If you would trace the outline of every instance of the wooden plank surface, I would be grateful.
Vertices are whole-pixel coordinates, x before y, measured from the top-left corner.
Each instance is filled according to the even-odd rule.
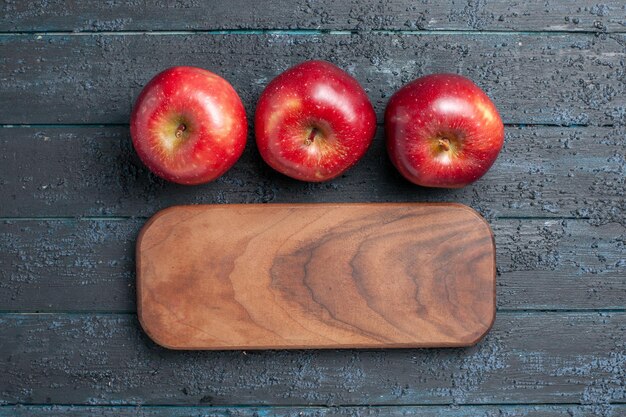
[[[119,219],[83,220],[71,219],[41,220],[0,221],[0,311],[47,312],[79,311],[90,312],[135,312],[135,270],[134,256],[135,240],[146,219]],[[541,220],[491,219],[497,250],[497,303],[500,310],[554,309],[618,309],[626,306],[626,262],[623,249],[626,230],[624,224],[612,223],[596,226],[582,220]]]
[[[434,406],[330,407],[214,407],[207,406],[185,407],[161,406],[157,407],[143,406],[116,406],[112,407],[102,406],[58,406],[54,405],[34,406],[14,406],[0,407],[0,417],[47,417],[54,415],[69,417],[190,417],[348,417],[391,417],[410,416],[433,417],[493,417],[497,416],[516,417],[580,417],[594,415],[602,415],[608,417],[618,417],[626,413],[626,405],[610,405],[529,405],[525,406],[515,405],[487,406]]]
[[[0,217],[69,216],[149,216],[160,209],[179,204],[206,203],[385,202],[389,201],[458,202],[471,206],[487,217],[592,217],[597,223],[621,222],[626,211],[626,161],[623,156],[625,127],[507,127],[503,151],[487,175],[474,184],[459,190],[428,189],[415,186],[404,180],[390,163],[385,148],[383,131],[380,127],[369,151],[357,165],[339,178],[322,184],[309,184],[289,179],[270,169],[262,160],[251,136],[243,156],[226,175],[213,183],[194,187],[182,187],[151,176],[133,152],[127,126],[115,127],[26,127],[0,129],[0,192],[7,197],[0,206]]]
[[[117,404],[286,405],[295,404],[328,405],[365,404],[374,405],[539,403],[604,404],[625,402],[626,355],[623,336],[626,329],[626,313],[499,313],[492,331],[482,342],[472,348],[439,350],[415,349],[357,351],[345,350],[315,351],[205,352],[173,351],[158,347],[143,333],[134,315],[6,314],[0,316],[0,331],[3,336],[0,358],[0,402],[33,404],[58,403],[93,405]]]
[[[335,204],[290,204],[192,205],[171,207],[154,215],[141,230],[136,245],[137,311],[143,330],[157,343],[167,348],[187,350],[403,348],[472,346],[488,332],[495,318],[495,248],[492,230],[485,220],[471,208],[458,204],[365,203]]]
[[[245,0],[232,0],[228,2],[200,2],[185,0],[174,3],[151,1],[138,3],[134,2],[68,1],[61,7],[58,2],[39,2],[35,8],[24,1],[5,1],[1,7],[0,31],[53,31],[188,30],[259,29],[396,30],[464,30],[586,31],[626,31],[626,8],[621,0],[605,0],[600,3],[594,0],[545,2],[541,0],[515,1],[498,0],[485,2],[481,1],[375,0],[351,0],[339,2],[328,0],[305,1],[273,0],[249,2]]]
[[[12,104],[0,114],[1,124],[97,123],[127,123],[132,103],[143,85],[158,72],[172,65],[192,65],[206,68],[226,77],[240,94],[250,116],[260,93],[268,81],[290,66],[307,59],[327,59],[345,69],[357,78],[368,92],[380,119],[389,96],[403,84],[421,75],[437,72],[458,72],[471,78],[492,97],[506,123],[577,124],[614,124],[626,121],[626,85],[624,78],[626,34],[555,34],[544,36],[523,33],[503,34],[486,33],[409,35],[386,33],[300,35],[278,34],[196,34],[63,35],[0,35],[0,73],[4,74],[0,86],[0,101]]]
[[[624,339],[626,320],[625,199],[626,83],[624,76],[626,5],[623,1],[387,0],[225,2],[144,2],[54,1],[23,2],[10,0],[0,4],[0,182],[0,376],[0,417],[72,416],[304,416],[362,415],[612,417],[626,415]],[[146,339],[134,316],[135,304],[133,247],[140,225],[159,208],[188,203],[335,202],[351,201],[454,201],[466,203],[483,213],[492,225],[498,246],[498,323],[489,338],[472,349],[343,352],[181,353],[165,351]],[[170,65],[193,64],[221,72],[242,94],[249,116],[264,85],[287,66],[308,58],[326,58],[345,68],[364,84],[380,116],[390,94],[407,80],[428,72],[449,71],[468,75],[491,94],[508,125],[506,146],[493,169],[478,183],[463,190],[439,191],[415,188],[396,175],[387,159],[380,133],[365,159],[341,178],[325,184],[309,185],[292,182],[267,168],[250,142],[243,159],[219,182],[200,187],[175,187],[150,176],[135,158],[128,141],[128,111],[139,90],[154,73]],[[309,407],[305,404],[342,404],[348,407]],[[66,312],[49,315],[29,314],[36,311]],[[156,404],[160,406],[127,407],[123,404]],[[9,128],[10,123],[36,126]]]

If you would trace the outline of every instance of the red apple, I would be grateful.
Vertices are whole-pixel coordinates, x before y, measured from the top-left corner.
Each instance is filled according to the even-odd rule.
[[[470,80],[462,76],[451,74],[435,74],[419,78],[404,86],[391,97],[385,112],[385,127],[388,151],[392,162],[404,177],[416,184],[429,187],[459,188],[479,179],[491,167],[502,147],[504,138],[504,126],[495,106],[483,91]]]
[[[203,183],[214,180],[226,172],[239,158],[244,150],[247,134],[247,124],[245,111],[242,102],[233,87],[224,79],[210,71],[193,67],[172,67],[156,75],[142,90],[132,111],[130,128],[133,144],[140,158],[151,171],[160,177],[173,182],[190,185]]]
[[[352,166],[364,155],[371,143],[376,129],[376,116],[366,93],[355,79],[333,64],[323,61],[307,61],[289,69],[273,79],[263,92],[257,105],[255,119],[256,140],[261,156],[272,167],[283,174],[302,181],[318,182],[336,177]]]

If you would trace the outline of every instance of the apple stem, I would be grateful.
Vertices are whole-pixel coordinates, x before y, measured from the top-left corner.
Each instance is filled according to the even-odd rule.
[[[317,128],[312,128],[312,129],[308,137],[307,138],[304,142],[305,145],[307,146],[311,145],[314,141],[315,137],[319,132]]]
[[[176,138],[180,139],[182,137],[183,133],[186,129],[186,125],[181,123],[177,128],[176,132],[175,133]]]
[[[448,151],[450,150],[450,143],[449,139],[445,138],[440,138],[438,142],[442,150],[447,152]]]

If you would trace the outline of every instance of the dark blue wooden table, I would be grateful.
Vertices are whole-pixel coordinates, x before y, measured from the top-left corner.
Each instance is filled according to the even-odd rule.
[[[626,416],[626,201],[626,4],[623,0],[579,1],[392,0],[226,1],[129,2],[8,0],[0,4],[0,416],[348,416]],[[181,203],[337,202],[454,201],[471,205],[485,216],[496,233],[498,271],[498,318],[488,338],[469,349],[354,351],[180,352],[159,348],[140,331],[135,311],[133,246],[140,226],[158,209]],[[340,178],[320,185],[295,182],[272,171],[260,159],[251,136],[243,158],[222,179],[196,188],[178,186],[156,179],[140,164],[130,145],[128,126],[130,108],[140,89],[156,72],[173,65],[196,65],[224,75],[240,93],[250,116],[260,92],[269,80],[291,65],[310,58],[328,59],[353,74],[366,88],[380,117],[393,90],[419,75],[441,71],[464,73],[485,89],[499,107],[506,124],[506,145],[492,170],[480,181],[462,190],[432,190],[411,186],[396,173],[387,159],[381,128],[366,158]]]

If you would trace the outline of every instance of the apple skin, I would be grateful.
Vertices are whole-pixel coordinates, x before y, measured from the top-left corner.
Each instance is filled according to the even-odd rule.
[[[355,164],[365,153],[371,144],[376,128],[376,115],[365,91],[355,79],[333,64],[323,61],[306,61],[287,70],[271,81],[261,95],[257,105],[255,117],[255,135],[258,148],[263,159],[276,170],[288,176],[302,181],[319,182],[335,178]]]
[[[485,93],[469,79],[455,74],[433,74],[416,79],[400,89],[391,97],[385,112],[385,128],[388,153],[393,164],[406,179],[418,185],[427,187],[460,188],[477,180],[485,174],[495,161],[503,145],[504,137],[504,126],[496,107]]]
[[[133,145],[142,162],[157,176],[176,183],[188,185],[200,184],[214,180],[226,172],[240,157],[245,147],[247,135],[247,121],[244,107],[234,88],[225,80],[212,72],[200,68],[180,66],[167,69],[152,78],[138,96],[131,114],[130,129]]]

